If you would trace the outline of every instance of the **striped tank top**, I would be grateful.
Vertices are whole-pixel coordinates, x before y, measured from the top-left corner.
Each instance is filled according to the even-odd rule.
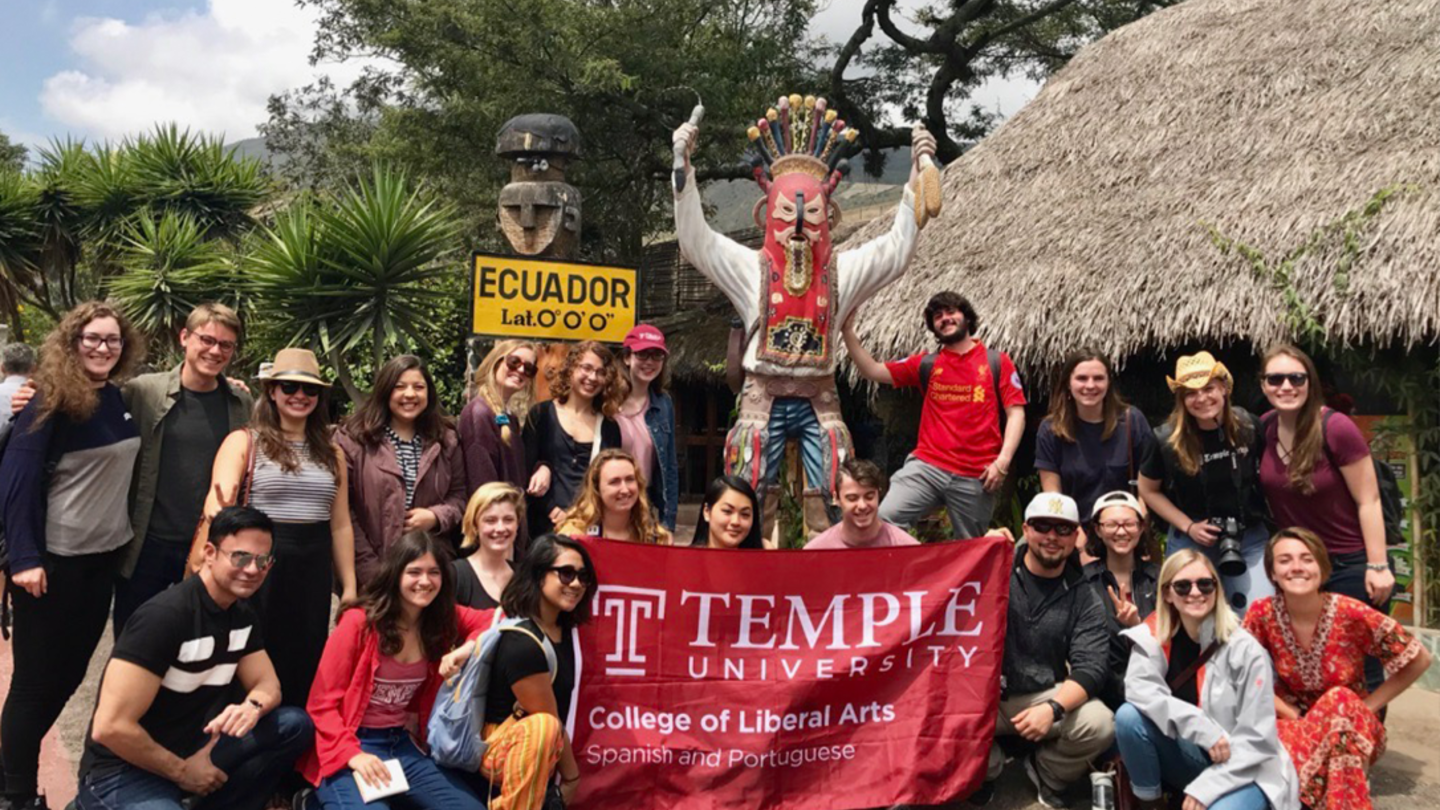
[[[249,494],[250,504],[276,521],[300,523],[329,522],[337,487],[336,477],[312,458],[304,441],[289,443],[297,455],[299,466],[296,472],[285,472],[279,463],[268,457],[261,446],[257,442],[254,472]]]

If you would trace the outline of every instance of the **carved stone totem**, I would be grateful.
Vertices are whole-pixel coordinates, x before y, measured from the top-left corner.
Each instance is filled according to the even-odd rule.
[[[504,124],[497,137],[496,154],[511,162],[511,181],[500,191],[498,219],[501,230],[514,250],[520,255],[569,259],[575,256],[579,242],[581,223],[581,193],[565,181],[565,169],[570,162],[580,157],[581,144],[579,131],[567,117],[553,114],[533,113],[517,116]]]

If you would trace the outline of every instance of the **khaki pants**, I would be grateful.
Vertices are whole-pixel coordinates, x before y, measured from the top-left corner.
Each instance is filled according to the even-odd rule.
[[[1040,777],[1054,790],[1063,790],[1083,779],[1089,770],[1089,763],[1110,747],[1114,737],[1114,715],[1099,699],[1091,699],[1074,710],[1067,712],[1062,722],[1053,726],[1037,747],[1035,758]],[[1054,697],[1058,690],[1053,687],[1041,692],[1010,697],[1001,701],[995,736],[1019,736],[1009,719],[1022,711]],[[1004,765],[1004,753],[996,743],[992,742],[986,781],[993,781],[999,777]]]

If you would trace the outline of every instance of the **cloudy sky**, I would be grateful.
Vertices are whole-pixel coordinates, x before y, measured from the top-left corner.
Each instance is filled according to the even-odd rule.
[[[228,142],[252,137],[266,116],[265,103],[269,95],[305,84],[323,72],[344,83],[358,73],[357,65],[308,65],[316,24],[314,11],[295,7],[294,0],[0,0],[0,19],[5,21],[7,46],[0,50],[0,129],[22,143],[37,145],[67,134],[93,139],[115,139],[167,121],[224,135]],[[978,102],[1009,116],[1038,90],[1026,80],[998,81],[979,94]],[[816,23],[820,31],[843,38],[857,22],[862,0],[831,0]]]

